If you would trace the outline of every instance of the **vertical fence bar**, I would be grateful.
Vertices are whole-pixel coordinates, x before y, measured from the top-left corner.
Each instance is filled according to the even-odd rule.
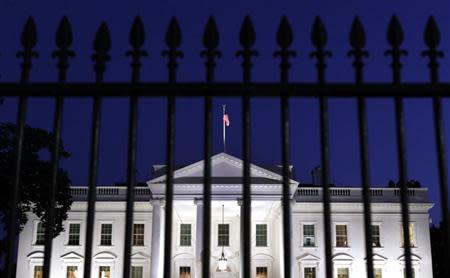
[[[322,175],[323,191],[323,208],[324,224],[325,248],[326,270],[326,278],[333,278],[332,246],[331,239],[331,216],[329,184],[329,166],[328,119],[328,99],[324,96],[320,96],[320,130]],[[327,33],[320,17],[316,17],[313,26],[311,38],[313,45],[315,46],[316,50],[310,54],[311,58],[316,58],[316,65],[318,76],[317,75],[319,85],[325,84],[325,71],[326,67],[325,58],[331,57],[331,52],[324,50],[327,42]]]
[[[211,166],[212,144],[212,97],[207,95],[204,98],[204,169],[204,186],[203,191],[204,199],[203,222],[203,230],[202,235],[203,239],[202,246],[202,277],[210,277],[210,256],[211,234]],[[205,66],[206,68],[206,82],[209,84],[214,82],[215,67],[216,65],[215,58],[221,56],[221,53],[217,49],[219,42],[219,35],[215,21],[213,17],[210,17],[206,25],[203,36],[203,43],[205,50],[201,52],[201,56],[206,58]],[[198,230],[201,227],[197,227]]]
[[[401,207],[403,236],[404,240],[405,272],[407,278],[414,278],[413,274],[411,258],[411,247],[409,225],[408,183],[407,172],[406,150],[405,143],[404,116],[403,97],[395,96],[395,117],[396,123],[397,145],[399,169],[399,176]],[[388,29],[388,41],[392,48],[386,51],[384,55],[392,57],[391,65],[393,76],[393,84],[401,84],[401,56],[408,55],[405,50],[401,49],[401,45],[403,41],[403,32],[400,23],[395,15],[391,19]]]
[[[129,278],[131,275],[131,258],[133,234],[134,223],[133,222],[134,198],[136,181],[136,166],[137,130],[138,104],[138,97],[135,95],[131,95],[129,105],[129,121],[128,144],[128,155],[127,178],[127,192],[126,219],[124,245],[124,261],[123,278]],[[132,58],[131,66],[132,70],[131,83],[135,85],[140,82],[141,57],[146,56],[147,52],[141,49],[145,41],[145,30],[141,19],[138,15],[134,21],[129,36],[129,42],[133,49],[125,54]]]
[[[290,156],[289,158],[290,143],[289,98],[285,91],[280,100],[281,120],[282,164],[283,177],[282,198],[283,224],[283,241],[284,273],[285,277],[292,277],[291,270],[291,210],[290,187]],[[289,22],[287,18],[283,16],[277,34],[277,42],[281,49],[273,54],[276,57],[280,57],[281,61],[279,66],[280,70],[280,83],[283,85],[287,85],[289,81],[289,70],[291,66],[289,59],[297,54],[293,51],[289,50],[290,45],[292,44],[293,38],[292,30]]]
[[[441,200],[442,224],[442,228],[444,239],[444,254],[447,254],[447,259],[450,255],[450,222],[448,191],[447,155],[446,154],[445,138],[444,125],[442,113],[442,101],[440,96],[433,96],[433,106],[435,130],[436,143],[438,162],[440,193]],[[444,53],[436,48],[440,45],[440,32],[433,16],[430,16],[428,20],[424,34],[424,39],[428,49],[422,52],[422,57],[428,57],[429,62],[428,65],[430,72],[430,83],[434,85],[439,84],[439,64],[438,59],[443,57]],[[444,270],[443,277],[448,277],[450,273],[448,265],[444,265]]]
[[[166,201],[165,224],[164,253],[164,278],[171,278],[171,258],[172,236],[173,197],[173,177],[175,158],[174,159],[175,136],[175,95],[168,95],[167,120],[167,154],[166,187]],[[176,75],[178,64],[177,59],[183,57],[183,53],[177,49],[181,43],[181,33],[179,25],[175,17],[171,19],[166,35],[166,43],[169,49],[163,52],[162,55],[168,57],[168,79],[170,84],[176,84]]]
[[[372,224],[371,207],[370,184],[368,146],[368,134],[366,110],[366,101],[364,97],[360,96],[357,100],[358,106],[359,137],[360,147],[361,176],[363,187],[364,222],[366,255],[366,260],[367,278],[374,278],[373,259],[372,236]],[[353,66],[355,70],[355,83],[360,86],[364,81],[363,71],[364,63],[363,58],[368,57],[368,52],[364,50],[366,39],[365,32],[360,20],[357,16],[353,22],[350,34],[350,43],[353,49],[347,53],[349,57],[354,57]]]
[[[64,100],[62,95],[57,95],[55,102],[54,123],[53,132],[55,137],[54,140],[55,140],[52,152],[52,173],[51,186],[49,194],[49,201],[46,213],[47,215],[47,224],[45,236],[44,269],[44,278],[49,278],[51,271],[51,264],[53,232],[54,226],[55,226],[56,194],[58,186],[58,177],[61,142],[61,132],[64,109]],[[69,66],[68,62],[69,58],[74,57],[74,52],[69,49],[72,43],[72,32],[67,17],[63,17],[58,28],[56,36],[56,43],[59,49],[59,50],[53,52],[53,57],[58,59],[58,82],[62,84],[66,82],[67,70]]]
[[[242,256],[241,261],[243,274],[242,277],[249,278],[251,274],[251,190],[250,162],[251,144],[251,140],[250,125],[251,121],[250,104],[250,92],[248,89],[242,97],[243,115],[242,121],[243,135],[243,211],[243,215],[241,215],[241,221],[243,222],[241,235],[243,238],[243,250],[241,250]],[[244,50],[237,51],[236,55],[237,57],[242,56],[243,60],[241,65],[243,69],[243,81],[244,85],[249,85],[251,81],[252,56],[257,56],[257,52],[252,49],[256,39],[256,36],[252,21],[248,15],[244,19],[240,32],[240,43]]]
[[[241,226],[243,245],[244,250],[241,250],[242,277],[246,278],[250,277],[252,268],[251,261],[251,232],[252,222],[251,217],[252,211],[250,165],[250,155],[251,151],[250,138],[250,93],[247,89],[242,96],[242,107],[243,111],[242,122],[242,129],[243,159],[242,205],[243,216],[242,214]],[[249,85],[251,81],[251,70],[253,65],[251,60],[252,56],[257,56],[257,52],[251,48],[255,45],[256,36],[250,16],[246,15],[242,24],[239,36],[240,43],[243,49],[236,52],[236,57],[242,56],[242,67],[243,81],[244,85]]]
[[[17,117],[17,124],[15,148],[14,177],[11,193],[9,219],[7,234],[6,277],[12,277],[14,270],[14,266],[16,235],[18,228],[18,216],[19,214],[18,207],[20,199],[21,176],[22,161],[23,145],[27,106],[27,97],[22,94],[19,98]],[[23,47],[23,51],[18,51],[17,56],[18,58],[22,57],[20,84],[28,84],[30,72],[32,67],[32,58],[33,58],[38,56],[37,52],[33,51],[37,41],[36,29],[34,21],[31,17],[29,17],[24,27],[21,37],[21,43]]]
[[[96,95],[93,100],[93,109],[91,133],[91,144],[89,168],[88,195],[88,207],[86,231],[85,259],[84,266],[84,278],[90,278],[91,276],[92,248],[93,250],[93,239],[95,228],[95,213],[96,191],[98,171],[99,146],[100,132],[101,100],[100,96]],[[94,42],[94,48],[95,52],[92,56],[92,60],[94,61],[94,68],[96,76],[96,84],[99,84],[103,82],[104,74],[106,67],[106,62],[110,60],[108,53],[111,47],[111,41],[109,31],[106,22],[102,22],[96,34]]]

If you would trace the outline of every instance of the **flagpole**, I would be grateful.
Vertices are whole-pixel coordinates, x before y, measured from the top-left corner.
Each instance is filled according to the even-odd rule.
[[[225,154],[226,151],[226,129],[225,122],[224,118],[225,114],[226,105],[222,105],[223,115],[222,115],[223,131],[223,150]]]

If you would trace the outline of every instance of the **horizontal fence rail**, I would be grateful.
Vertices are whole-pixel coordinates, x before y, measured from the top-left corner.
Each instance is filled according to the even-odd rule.
[[[282,147],[283,190],[282,195],[283,249],[283,272],[286,277],[292,277],[291,223],[290,176],[290,134],[289,99],[296,97],[313,97],[319,99],[320,117],[320,143],[323,187],[298,189],[295,198],[316,200],[324,205],[325,269],[327,278],[335,277],[333,271],[331,236],[331,203],[336,196],[354,198],[364,204],[364,222],[367,278],[374,278],[373,251],[370,243],[371,229],[371,201],[377,198],[387,196],[400,203],[405,244],[404,248],[406,277],[413,278],[409,231],[409,201],[423,197],[420,189],[408,189],[406,183],[408,179],[403,104],[404,98],[424,98],[433,100],[435,132],[438,160],[445,250],[450,250],[449,212],[447,162],[441,99],[450,97],[450,83],[439,83],[439,60],[444,54],[438,50],[440,42],[440,32],[433,17],[428,18],[423,38],[427,49],[421,55],[428,60],[430,83],[402,83],[402,57],[408,53],[401,47],[404,39],[402,27],[398,18],[393,16],[387,28],[388,48],[385,53],[391,64],[392,84],[364,83],[364,60],[370,55],[366,50],[366,35],[360,19],[356,17],[351,27],[349,38],[350,50],[348,54],[354,69],[355,81],[345,83],[331,83],[326,81],[327,60],[332,59],[332,54],[327,48],[328,38],[326,28],[319,16],[315,18],[311,32],[312,51],[309,56],[316,61],[317,83],[289,82],[289,71],[297,53],[290,48],[295,37],[287,17],[282,17],[275,41],[280,49],[274,53],[275,58],[280,59],[280,79],[278,83],[254,82],[252,78],[252,68],[258,53],[254,47],[257,33],[248,15],[243,21],[239,35],[240,48],[236,53],[236,58],[241,60],[242,82],[216,82],[215,71],[217,60],[222,54],[219,50],[219,31],[213,17],[209,18],[204,31],[201,57],[205,59],[205,82],[177,82],[177,68],[183,57],[181,28],[176,18],[171,19],[165,37],[167,48],[161,53],[167,61],[168,82],[150,82],[142,80],[140,70],[147,53],[144,49],[146,31],[141,17],[136,17],[130,32],[129,41],[131,48],[125,55],[131,59],[131,82],[104,82],[104,77],[110,61],[111,38],[107,23],[103,21],[97,31],[93,44],[94,52],[92,57],[95,79],[93,83],[68,83],[69,61],[76,56],[71,49],[73,38],[68,17],[62,19],[55,38],[57,49],[52,56],[57,60],[58,78],[57,82],[33,83],[30,77],[33,61],[39,55],[34,49],[37,43],[37,35],[35,23],[31,17],[27,20],[21,36],[22,49],[17,55],[21,60],[21,74],[19,83],[0,83],[0,97],[19,97],[14,181],[11,190],[7,246],[6,277],[13,277],[14,245],[16,235],[23,142],[28,97],[55,97],[54,133],[56,141],[52,154],[52,184],[49,199],[47,231],[52,231],[55,220],[55,192],[57,184],[64,98],[71,97],[93,97],[93,107],[88,188],[72,188],[74,198],[88,198],[88,208],[84,268],[84,278],[91,278],[92,266],[93,226],[95,222],[95,203],[105,195],[116,195],[126,202],[126,218],[123,277],[130,278],[131,262],[131,245],[134,201],[139,200],[151,193],[147,189],[135,188],[136,180],[137,116],[139,97],[167,97],[167,165],[165,222],[171,224],[173,211],[173,190],[175,162],[175,98],[180,97],[203,97],[205,107],[203,224],[202,263],[201,273],[203,277],[210,277],[211,213],[212,97],[242,97],[243,187],[241,214],[241,261],[243,278],[251,276],[251,203],[252,199],[250,174],[251,148],[251,100],[256,97],[279,97],[281,105],[280,135]],[[328,103],[329,97],[338,98],[356,98],[358,111],[362,189],[337,189],[330,186]],[[366,98],[389,98],[395,101],[395,117],[399,165],[400,189],[370,189],[368,140],[369,136],[366,115]],[[130,101],[128,140],[127,187],[104,190],[97,185],[102,99],[106,97],[128,97]],[[166,223],[164,237],[164,272],[157,277],[172,278],[172,226]],[[44,278],[50,278],[53,233],[47,232],[45,239]]]

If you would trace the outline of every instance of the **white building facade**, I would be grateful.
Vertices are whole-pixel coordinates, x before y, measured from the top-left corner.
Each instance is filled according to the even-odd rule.
[[[241,271],[241,208],[240,204],[241,192],[242,160],[224,153],[212,156],[211,271],[213,278],[239,278]],[[284,277],[282,270],[283,261],[281,199],[281,176],[277,167],[267,168],[251,165],[252,187],[252,277],[263,278],[273,278]],[[189,278],[200,277],[201,266],[203,202],[201,198],[203,187],[203,160],[174,171],[174,204],[172,230],[172,277]],[[163,277],[162,269],[164,244],[165,178],[163,166],[154,166],[154,178],[147,182],[147,186],[134,188],[136,197],[133,229],[132,278]],[[300,185],[295,180],[291,180],[292,212],[292,272],[294,278],[325,278],[324,241],[322,206],[322,188]],[[361,188],[333,187],[331,191],[333,262],[335,278],[366,277],[365,265],[364,220]],[[126,186],[98,186],[97,191],[91,277],[108,278],[122,278],[125,229]],[[371,192],[373,229],[372,240],[376,278],[386,278],[403,277],[404,264],[399,195],[399,188],[372,188]],[[87,209],[87,187],[72,187],[74,202],[65,222],[65,231],[54,239],[51,270],[51,277],[81,278],[83,273]],[[409,189],[412,254],[415,278],[432,278],[432,269],[429,224],[429,210],[432,206],[428,199],[426,188]],[[41,278],[44,253],[43,238],[44,230],[37,217],[30,213],[29,220],[20,235],[19,244],[17,278]],[[223,252],[228,262],[225,271],[219,269],[218,262]]]

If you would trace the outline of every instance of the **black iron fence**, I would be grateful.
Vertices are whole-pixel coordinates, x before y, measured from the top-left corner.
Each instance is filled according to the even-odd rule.
[[[348,54],[353,63],[355,78],[354,83],[334,84],[326,82],[327,59],[331,57],[331,52],[327,50],[327,31],[319,16],[315,19],[311,33],[311,41],[314,49],[309,56],[316,60],[317,84],[289,83],[289,71],[292,59],[296,54],[290,47],[294,38],[288,19],[283,16],[277,34],[277,43],[280,49],[273,54],[280,59],[280,83],[252,83],[252,63],[258,52],[253,48],[256,35],[250,16],[244,18],[239,37],[242,49],[235,53],[242,62],[243,82],[219,83],[214,82],[216,62],[221,55],[219,49],[219,31],[212,16],[207,22],[203,38],[204,49],[200,54],[205,60],[206,82],[177,83],[177,66],[184,53],[180,50],[182,34],[176,19],[171,19],[165,38],[168,49],[161,53],[167,59],[168,83],[140,82],[141,59],[148,54],[143,48],[145,40],[145,28],[140,18],[136,17],[130,32],[129,41],[132,49],[125,54],[131,58],[131,83],[104,83],[103,78],[110,58],[109,53],[111,42],[107,24],[102,22],[95,37],[93,58],[96,83],[66,83],[70,59],[76,55],[71,49],[72,39],[71,27],[67,18],[63,17],[56,34],[57,49],[51,56],[57,60],[58,81],[54,83],[29,83],[33,60],[38,54],[34,50],[37,41],[36,28],[32,17],[26,22],[21,38],[23,49],[16,54],[22,60],[20,83],[0,83],[0,95],[19,97],[17,121],[17,136],[14,183],[11,189],[11,204],[9,214],[8,239],[6,277],[12,277],[14,263],[14,243],[21,173],[24,131],[28,97],[55,97],[54,127],[55,141],[52,152],[53,170],[46,231],[50,231],[55,222],[55,195],[56,191],[64,97],[93,97],[93,107],[88,198],[88,211],[84,263],[84,278],[91,278],[91,269],[93,238],[97,185],[101,106],[103,97],[130,97],[130,113],[129,117],[126,224],[123,278],[130,278],[130,265],[133,211],[136,177],[137,114],[139,97],[149,97],[164,96],[168,98],[166,206],[165,223],[172,223],[173,202],[175,122],[175,97],[204,97],[204,162],[204,200],[202,277],[210,277],[211,174],[212,136],[212,98],[219,96],[233,96],[242,98],[243,148],[243,238],[242,263],[243,277],[250,277],[251,269],[251,217],[250,156],[251,136],[249,127],[251,122],[250,99],[258,97],[279,97],[281,102],[281,131],[283,174],[283,266],[285,277],[291,277],[291,218],[289,188],[289,128],[289,98],[308,97],[318,98],[320,103],[320,129],[324,216],[326,277],[333,278],[329,174],[329,138],[327,97],[357,98],[362,186],[362,198],[364,205],[364,220],[367,267],[367,277],[374,278],[373,255],[371,240],[371,200],[373,193],[370,189],[368,140],[369,134],[366,117],[366,98],[389,97],[394,99],[399,167],[401,211],[405,243],[404,247],[406,278],[412,278],[411,245],[409,233],[408,189],[406,183],[408,179],[404,127],[405,123],[403,99],[413,97],[430,98],[433,102],[442,212],[445,250],[450,250],[449,212],[447,164],[441,98],[450,97],[450,84],[440,84],[438,59],[444,55],[438,48],[440,43],[440,32],[433,17],[429,18],[424,34],[426,49],[421,55],[429,61],[430,82],[426,84],[402,84],[402,57],[408,53],[402,48],[403,34],[400,22],[393,16],[388,27],[387,36],[389,48],[384,54],[391,58],[392,84],[364,84],[364,60],[367,56],[365,31],[360,20],[355,18],[349,36],[351,48]],[[172,226],[166,224],[164,242],[164,277],[171,277]],[[52,250],[52,232],[47,232],[45,238],[44,277],[48,278],[50,274]]]

